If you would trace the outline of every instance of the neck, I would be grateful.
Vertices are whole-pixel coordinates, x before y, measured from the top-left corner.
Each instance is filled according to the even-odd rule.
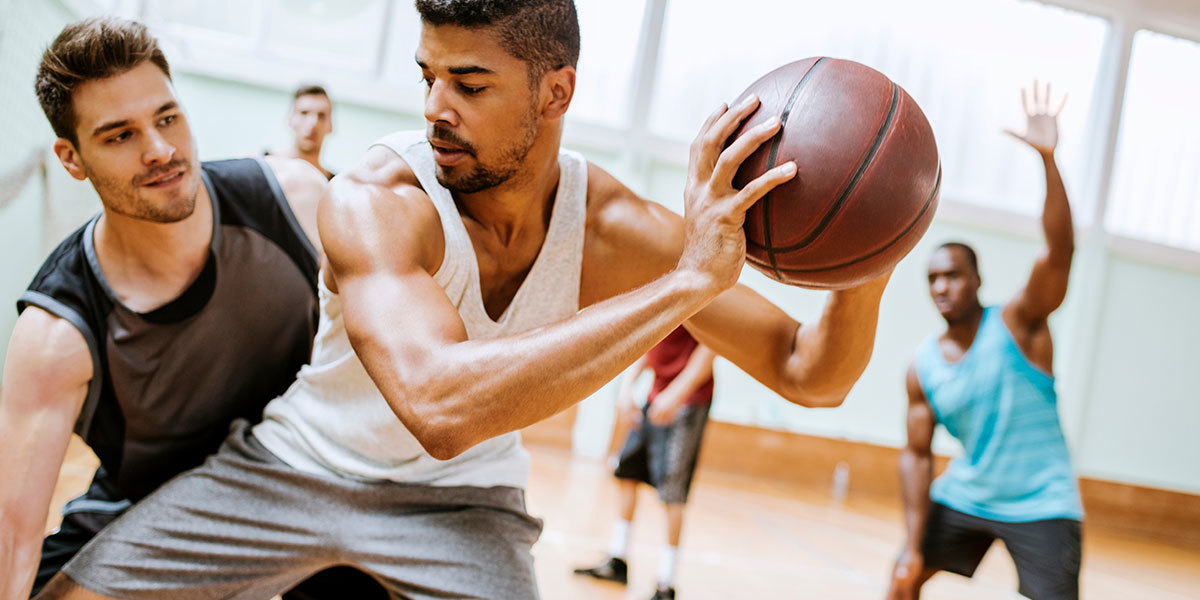
[[[527,231],[534,229],[544,233],[548,225],[560,174],[558,159],[559,145],[558,135],[549,140],[538,140],[528,154],[520,171],[509,180],[494,188],[471,194],[454,194],[455,199],[465,217],[473,220],[496,236],[502,244],[507,245]]]
[[[976,301],[964,315],[952,321],[947,321],[946,337],[969,344],[973,339],[977,332],[984,313],[984,308]]]
[[[198,190],[194,212],[189,217],[174,223],[156,223],[130,217],[106,210],[96,226],[94,240],[97,254],[106,276],[113,285],[126,281],[148,279],[167,281],[186,279],[189,283],[202,270],[207,260],[212,237],[213,221],[211,201],[205,186],[201,185]]]

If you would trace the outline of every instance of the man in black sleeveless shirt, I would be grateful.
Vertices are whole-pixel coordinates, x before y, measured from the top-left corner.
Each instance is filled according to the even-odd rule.
[[[264,404],[285,390],[308,359],[317,321],[316,279],[320,260],[315,207],[326,186],[324,176],[303,161],[277,158],[198,162],[189,124],[172,87],[168,63],[144,25],[118,19],[94,19],[67,26],[44,53],[35,84],[40,103],[57,136],[53,151],[74,178],[92,182],[104,209],[54,249],[18,303],[19,316],[9,346],[0,396],[0,480],[0,599],[23,599],[46,583],[99,530],[171,477],[200,463],[219,446],[234,419],[260,420]],[[81,436],[101,461],[88,492],[64,506],[62,526],[38,547],[54,486],[72,431]],[[376,585],[364,575],[342,573],[340,592],[364,598],[354,585]]]

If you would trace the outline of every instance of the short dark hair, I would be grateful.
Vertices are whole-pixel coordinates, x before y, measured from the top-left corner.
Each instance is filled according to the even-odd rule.
[[[436,26],[453,25],[468,28],[496,27],[501,45],[513,56],[529,64],[531,78],[537,78],[552,70],[577,65],[580,48],[580,34],[577,14],[573,0],[416,0],[416,7],[424,23]]]
[[[56,135],[77,144],[76,117],[72,104],[74,90],[82,82],[120,75],[148,61],[160,68],[167,78],[171,78],[169,65],[156,40],[144,25],[135,21],[111,17],[103,17],[84,20],[67,25],[43,53],[35,79],[35,90],[40,104]]]
[[[976,275],[979,275],[977,256],[973,248],[965,243],[957,241],[944,242],[937,250],[946,249],[956,249],[960,250],[966,255],[967,261]]]
[[[299,99],[300,97],[310,95],[319,95],[329,99],[329,96],[324,87],[318,84],[309,83],[300,85],[295,91],[293,95],[293,100]]]

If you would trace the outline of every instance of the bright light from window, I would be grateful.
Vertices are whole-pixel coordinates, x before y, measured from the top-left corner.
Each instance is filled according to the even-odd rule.
[[[570,111],[571,117],[618,128],[627,122],[636,55],[645,4],[645,0],[578,0],[576,4],[581,28],[581,52],[576,93]]]
[[[1135,35],[1114,169],[1112,193],[1106,221],[1109,230],[1122,235],[1200,251],[1200,94],[1200,44],[1142,30]]]
[[[727,10],[727,0],[692,0],[669,3],[663,53],[650,121],[657,134],[690,141],[707,114],[720,103],[732,100],[753,80],[780,65],[809,56],[824,55],[860,61],[881,71],[905,88],[925,111],[937,136],[945,174],[942,198],[988,205],[1029,214],[1040,212],[1042,197],[1041,167],[1033,153],[1001,133],[1003,127],[1024,127],[1018,90],[1036,78],[1053,82],[1053,93],[1071,95],[1062,117],[1059,159],[1071,192],[1082,189],[1088,150],[1096,143],[1087,127],[1101,50],[1109,25],[1102,19],[1018,0],[847,0],[842,2],[738,0],[738,11]],[[1081,218],[1089,211],[1076,209]]]

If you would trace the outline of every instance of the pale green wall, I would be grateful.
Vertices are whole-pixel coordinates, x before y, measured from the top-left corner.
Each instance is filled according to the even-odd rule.
[[[1102,241],[1082,239],[1067,303],[1052,320],[1064,426],[1082,474],[1200,493],[1200,403],[1197,398],[1200,376],[1194,344],[1200,337],[1200,320],[1194,312],[1200,299],[1200,273],[1181,271],[1111,256]],[[923,268],[933,246],[950,239],[966,240],[979,250],[984,281],[984,301],[1004,302],[1023,284],[1040,243],[1035,234],[1006,233],[983,223],[966,224],[938,217],[922,243],[900,265],[885,296],[874,360],[844,406],[835,410],[811,410],[789,405],[730,365],[719,361],[715,418],[895,446],[903,442],[903,374],[917,343],[943,325],[927,297]],[[250,154],[288,141],[284,120],[289,103],[288,91],[177,72],[176,85],[191,120],[202,159]],[[38,53],[70,16],[57,2],[16,2],[17,13],[0,34],[0,93],[5,113],[0,165],[10,165],[38,144],[47,145],[52,137],[31,94],[31,80]],[[4,258],[0,275],[0,335],[6,340],[14,317],[11,305],[45,255],[39,189],[35,184],[0,215],[0,235]],[[336,170],[349,166],[372,140],[391,130],[422,127],[418,106],[386,111],[338,102],[335,109],[335,133],[327,140],[327,164]],[[674,165],[652,164],[645,178],[637,178],[619,154],[579,146],[566,142],[627,181],[638,192],[681,212],[684,169]],[[784,287],[748,269],[744,281],[803,321],[818,316],[825,294]],[[585,403],[576,432],[577,444],[594,447],[607,441],[614,388],[610,385]],[[939,433],[937,449],[952,452],[956,444]],[[1041,178],[1033,163],[1013,176]]]
[[[0,141],[0,176],[7,174],[39,148],[48,148],[53,136],[33,93],[33,81],[41,51],[70,18],[70,14],[56,1],[17,1],[8,3],[0,24]],[[0,254],[0,339],[4,342],[0,351],[0,361],[3,361],[15,316],[15,300],[28,284],[44,256],[40,224],[42,219],[42,188],[38,179],[26,183],[19,195],[0,212],[0,241],[3,245]],[[0,196],[5,196],[11,190],[0,190]]]

